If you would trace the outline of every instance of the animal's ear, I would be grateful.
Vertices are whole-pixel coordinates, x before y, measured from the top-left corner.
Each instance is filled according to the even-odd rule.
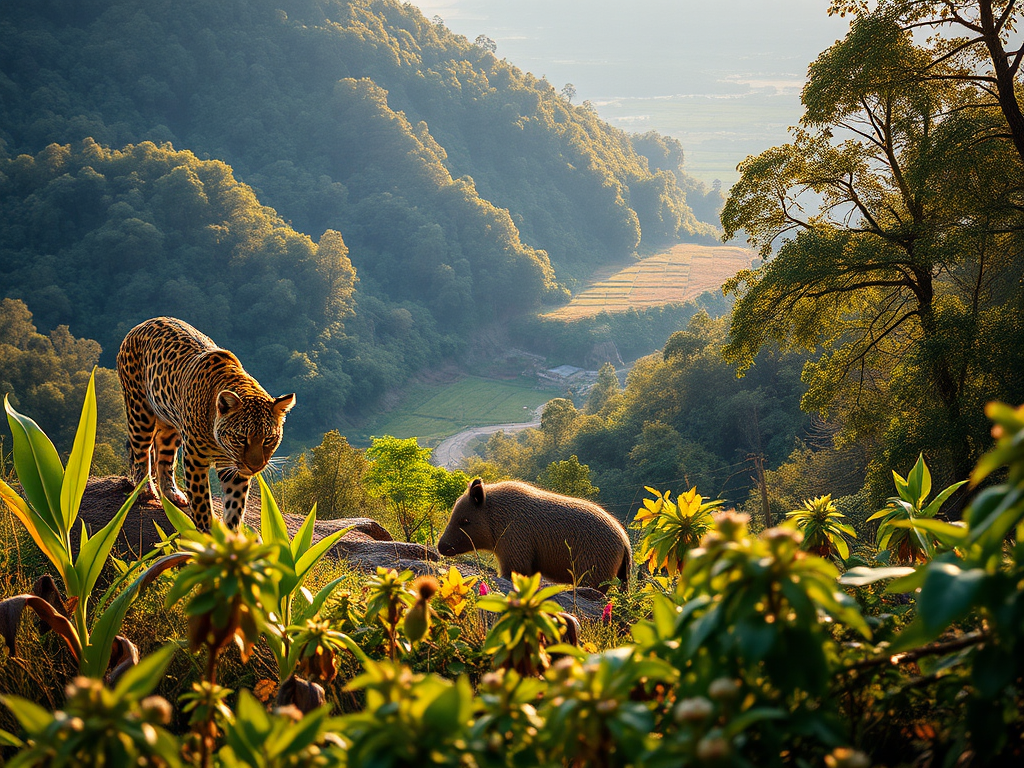
[[[471,500],[478,506],[483,504],[485,499],[485,493],[482,479],[478,477],[473,480],[470,485],[468,491]]]
[[[217,411],[218,415],[223,416],[235,411],[240,406],[241,401],[238,395],[232,391],[228,390],[222,390],[217,397]]]
[[[296,400],[295,392],[275,398],[272,406],[275,414],[280,415],[287,413],[294,407]]]

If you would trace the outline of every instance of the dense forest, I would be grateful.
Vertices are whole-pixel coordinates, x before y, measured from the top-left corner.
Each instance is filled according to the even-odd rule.
[[[100,343],[107,366],[127,328],[154,314],[178,314],[237,352],[269,389],[299,391],[298,429],[361,410],[413,371],[462,351],[475,330],[562,300],[595,265],[679,239],[713,239],[716,227],[697,219],[687,202],[713,221],[718,193],[683,175],[679,142],[653,134],[632,137],[603,123],[589,105],[574,106],[550,85],[424,18],[416,8],[391,1],[83,2],[58,0],[11,7],[0,20],[0,252],[6,296],[23,300],[44,333],[60,325]]]
[[[625,519],[641,502],[644,486],[685,490],[695,486],[711,498],[723,498],[735,505],[745,502],[759,460],[775,468],[784,462],[797,445],[797,435],[806,437],[811,426],[809,417],[800,411],[801,373],[806,355],[765,350],[745,378],[737,379],[734,368],[721,357],[729,318],[712,319],[705,311],[693,316],[686,329],[673,334],[660,352],[640,358],[631,369],[622,388],[610,363],[601,368],[597,382],[578,403],[563,397],[546,405],[539,428],[514,435],[495,433],[483,449],[485,461],[472,465],[471,472],[494,478],[505,476],[538,479],[552,463],[575,460],[586,466],[601,503]],[[857,477],[860,467],[848,466],[850,477]]]

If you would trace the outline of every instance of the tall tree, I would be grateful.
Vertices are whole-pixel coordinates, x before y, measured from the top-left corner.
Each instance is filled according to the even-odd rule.
[[[567,460],[551,462],[537,478],[537,484],[546,489],[562,494],[579,498],[593,499],[598,496],[600,489],[592,484],[589,465],[580,463],[577,456],[573,454]]]
[[[287,510],[295,514],[306,514],[315,502],[319,519],[359,516],[373,516],[380,503],[368,494],[362,483],[368,464],[363,452],[350,446],[346,438],[335,429],[325,433],[320,444],[298,458],[295,463],[273,487],[274,494]]]
[[[1016,28],[1021,16],[1021,4],[1016,0],[883,0],[871,4],[861,0],[833,0],[829,9],[830,14],[853,14],[857,17],[887,20],[903,33],[926,28],[930,36],[922,51],[927,55],[910,75],[910,82],[930,79],[972,82],[986,98],[978,102],[980,107],[1001,110],[1016,152],[1024,161],[1024,117],[1016,85],[1024,52],[1024,42]],[[864,50],[869,54],[877,54],[875,50]]]
[[[991,396],[1019,397],[1020,381],[999,371],[999,345],[1020,334],[1013,317],[1021,299],[1019,284],[1022,218],[1015,198],[1021,192],[1022,162],[1007,136],[1003,113],[987,108],[982,87],[959,76],[956,61],[939,61],[891,16],[878,13],[855,17],[849,34],[812,63],[803,96],[805,114],[793,142],[745,160],[722,215],[727,237],[744,230],[766,259],[761,269],[741,272],[725,288],[738,296],[725,355],[744,369],[762,346],[821,348],[822,355],[805,366],[805,408],[840,417],[847,434],[876,441],[882,447],[875,470],[929,447],[944,453],[946,474],[965,478],[985,436],[980,405]]]

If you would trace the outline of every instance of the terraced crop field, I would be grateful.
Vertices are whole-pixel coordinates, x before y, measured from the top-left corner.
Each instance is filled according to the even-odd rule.
[[[595,315],[602,311],[619,312],[630,309],[685,302],[695,298],[705,291],[717,289],[740,269],[748,268],[756,254],[749,249],[733,246],[708,246],[692,244],[679,244],[663,252],[631,263],[624,267],[605,267],[595,271],[592,284],[573,298],[569,304],[543,316],[554,319],[573,320]]]

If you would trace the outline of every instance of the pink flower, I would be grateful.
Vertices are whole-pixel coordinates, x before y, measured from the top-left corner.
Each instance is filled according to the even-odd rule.
[[[602,614],[602,622],[606,624],[611,621],[612,613],[612,603],[608,602],[605,607]]]
[[[486,584],[482,580],[478,586],[478,593],[480,596],[484,596],[488,594],[490,590],[488,588]]]

